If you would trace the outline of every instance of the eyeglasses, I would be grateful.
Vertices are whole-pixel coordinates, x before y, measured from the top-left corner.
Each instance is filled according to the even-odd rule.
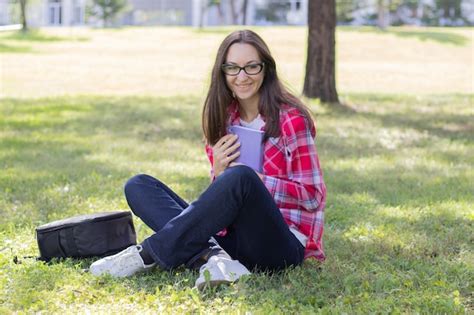
[[[222,71],[227,75],[233,76],[237,76],[241,71],[242,69],[248,75],[254,75],[258,74],[262,71],[264,67],[264,63],[263,62],[261,63],[249,64],[243,67],[240,67],[236,65],[232,64],[223,64],[222,67]]]

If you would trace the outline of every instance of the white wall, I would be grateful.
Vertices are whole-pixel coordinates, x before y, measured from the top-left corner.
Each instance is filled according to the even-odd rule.
[[[10,24],[10,20],[8,15],[9,11],[8,4],[7,0],[0,0],[0,25],[6,25]]]

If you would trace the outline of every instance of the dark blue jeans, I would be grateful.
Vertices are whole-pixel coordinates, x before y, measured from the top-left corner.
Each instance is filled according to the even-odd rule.
[[[226,169],[193,203],[188,204],[163,183],[148,175],[138,175],[130,179],[125,186],[125,194],[129,205],[134,214],[141,218],[155,233],[141,243],[161,268],[170,269],[185,264],[206,252],[213,245],[209,238],[214,237],[220,247],[226,251],[233,259],[237,259],[249,269],[272,270],[279,270],[291,265],[300,265],[304,257],[304,247],[289,229],[271,195],[255,172],[247,166],[237,166]],[[215,234],[227,227],[227,235],[220,237]]]

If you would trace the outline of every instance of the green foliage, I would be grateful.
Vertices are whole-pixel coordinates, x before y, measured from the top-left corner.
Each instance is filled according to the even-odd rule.
[[[90,15],[99,17],[103,22],[104,27],[110,26],[110,24],[117,15],[119,13],[124,10],[127,6],[127,0],[92,0],[92,6],[88,8],[88,12]]]
[[[287,4],[282,2],[273,2],[273,1],[268,3],[265,7],[261,7],[257,8],[255,17],[258,21],[258,19],[263,19],[270,22],[277,22],[286,21],[286,16]]]
[[[124,182],[136,173],[144,172],[159,177],[188,200],[195,198],[208,185],[208,162],[203,149],[199,120],[201,99],[191,96],[162,98],[152,97],[75,97],[28,99],[3,99],[0,105],[0,210],[0,313],[132,313],[155,314],[200,313],[345,314],[390,313],[461,314],[472,308],[473,251],[474,190],[472,186],[474,154],[472,95],[411,96],[346,94],[341,97],[352,110],[322,106],[314,100],[308,104],[316,119],[318,130],[317,145],[328,189],[325,237],[326,263],[307,261],[304,265],[275,274],[255,273],[236,284],[198,292],[193,286],[198,273],[182,269],[167,272],[158,270],[126,279],[96,278],[84,271],[92,260],[68,260],[47,265],[22,256],[37,254],[33,227],[46,222],[76,214],[128,208],[121,189]],[[139,220],[135,220],[140,242],[152,232]],[[20,264],[13,263],[14,255],[19,257]]]
[[[436,6],[442,13],[442,17],[450,19],[460,18],[462,17],[462,13],[461,6],[462,0],[435,0]]]
[[[357,1],[347,0],[337,0],[336,3],[336,8],[337,22],[340,23],[347,23],[352,21],[353,20],[352,13],[357,7]]]
[[[35,1],[36,0],[10,0],[9,2],[13,4],[17,4],[18,6],[17,7],[11,6],[7,6],[9,12],[7,13],[12,17],[12,21],[17,21],[21,23],[22,25],[22,31],[25,32],[29,31],[28,16],[29,7],[31,3]]]
[[[346,0],[337,0],[337,6],[338,22],[343,23],[351,22],[353,18],[352,16],[354,12],[361,9],[366,12],[365,21],[368,25],[376,22],[379,14],[390,14],[390,24],[395,26],[404,24],[404,18],[419,19],[419,22],[428,26],[451,25],[459,26],[460,25],[472,25],[472,18],[468,18],[469,13],[467,9],[464,13],[463,11],[462,0],[439,0],[424,2],[416,0]],[[423,15],[420,17],[416,16],[416,12],[421,9]],[[402,8],[408,9],[403,13],[397,12]],[[404,15],[403,18],[399,14]]]

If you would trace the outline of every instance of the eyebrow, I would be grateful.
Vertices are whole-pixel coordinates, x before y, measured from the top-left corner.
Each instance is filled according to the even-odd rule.
[[[245,65],[248,65],[254,63],[260,63],[260,61],[254,60],[250,60],[252,61],[248,61]],[[227,62],[224,64],[229,64],[238,65],[237,63],[233,62]]]

